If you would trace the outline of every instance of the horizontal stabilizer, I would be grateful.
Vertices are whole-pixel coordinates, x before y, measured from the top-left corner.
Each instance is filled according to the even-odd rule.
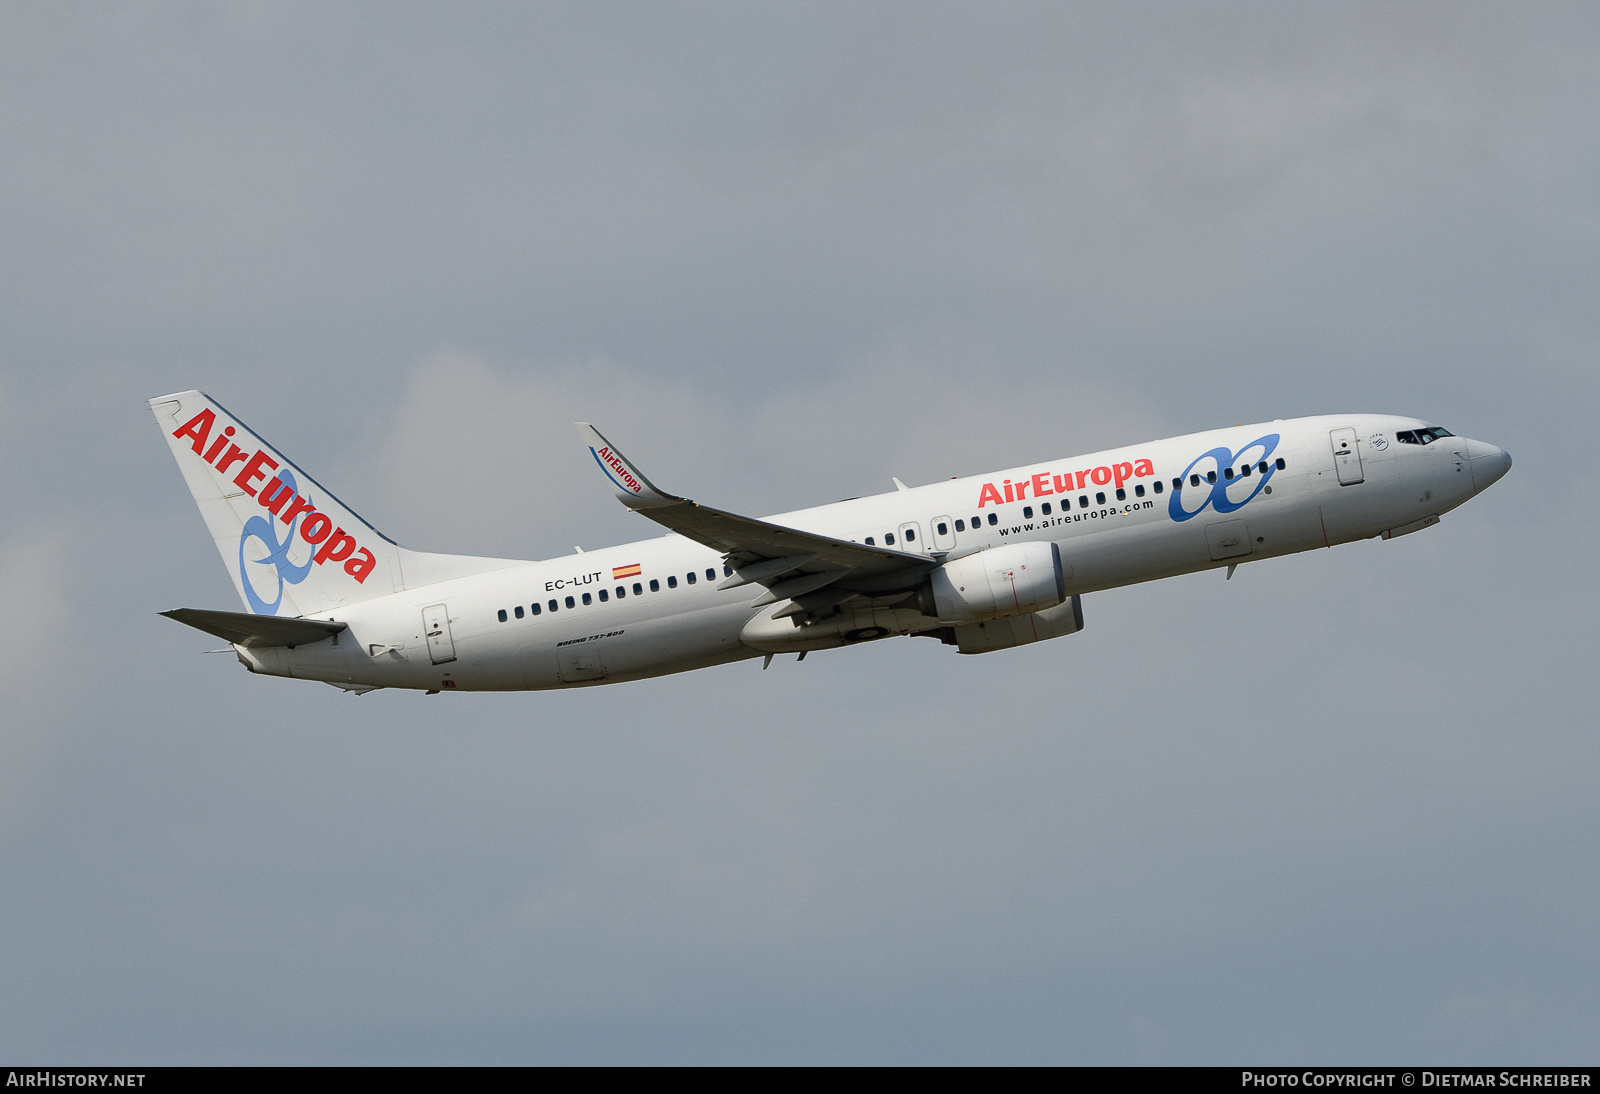
[[[347,628],[347,623],[297,618],[289,618],[220,611],[183,608],[158,613],[242,647],[289,647],[321,641]]]

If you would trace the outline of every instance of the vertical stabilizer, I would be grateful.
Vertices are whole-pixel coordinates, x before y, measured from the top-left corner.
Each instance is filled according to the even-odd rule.
[[[317,613],[391,593],[402,587],[400,549],[233,415],[199,390],[150,399],[151,407],[246,608],[254,614],[296,616]]]
[[[190,391],[150,399],[150,405],[245,606],[253,614],[293,617],[322,613],[398,591],[523,564],[522,560],[415,552],[396,545],[202,391]]]

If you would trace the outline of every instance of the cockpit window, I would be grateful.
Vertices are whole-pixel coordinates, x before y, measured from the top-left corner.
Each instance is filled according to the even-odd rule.
[[[1399,442],[1405,444],[1426,445],[1443,438],[1454,436],[1451,432],[1441,427],[1434,426],[1413,430],[1397,432],[1396,437]]]

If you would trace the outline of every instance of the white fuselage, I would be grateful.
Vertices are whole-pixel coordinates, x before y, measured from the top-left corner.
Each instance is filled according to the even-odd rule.
[[[1504,475],[1510,457],[1494,446],[1449,435],[1427,444],[1400,443],[1396,434],[1426,426],[1416,419],[1384,415],[1345,415],[1304,418],[1217,430],[841,502],[764,518],[777,525],[951,559],[1026,540],[1057,543],[1069,596],[1423,527]],[[673,533],[660,537],[408,589],[314,617],[345,622],[349,629],[326,640],[296,647],[239,648],[240,659],[253,671],[360,687],[471,690],[526,690],[640,679],[781,652],[848,644],[846,638],[812,642],[791,621],[771,619],[781,604],[756,605],[763,587],[716,588],[729,572],[717,551]],[[902,594],[871,606],[873,634],[933,633],[944,622],[907,608]]]

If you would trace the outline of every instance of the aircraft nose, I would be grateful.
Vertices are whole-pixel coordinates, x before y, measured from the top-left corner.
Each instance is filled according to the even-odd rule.
[[[1469,467],[1471,472],[1475,491],[1481,492],[1504,476],[1512,466],[1512,459],[1505,450],[1494,445],[1479,441],[1468,439],[1466,443]]]

